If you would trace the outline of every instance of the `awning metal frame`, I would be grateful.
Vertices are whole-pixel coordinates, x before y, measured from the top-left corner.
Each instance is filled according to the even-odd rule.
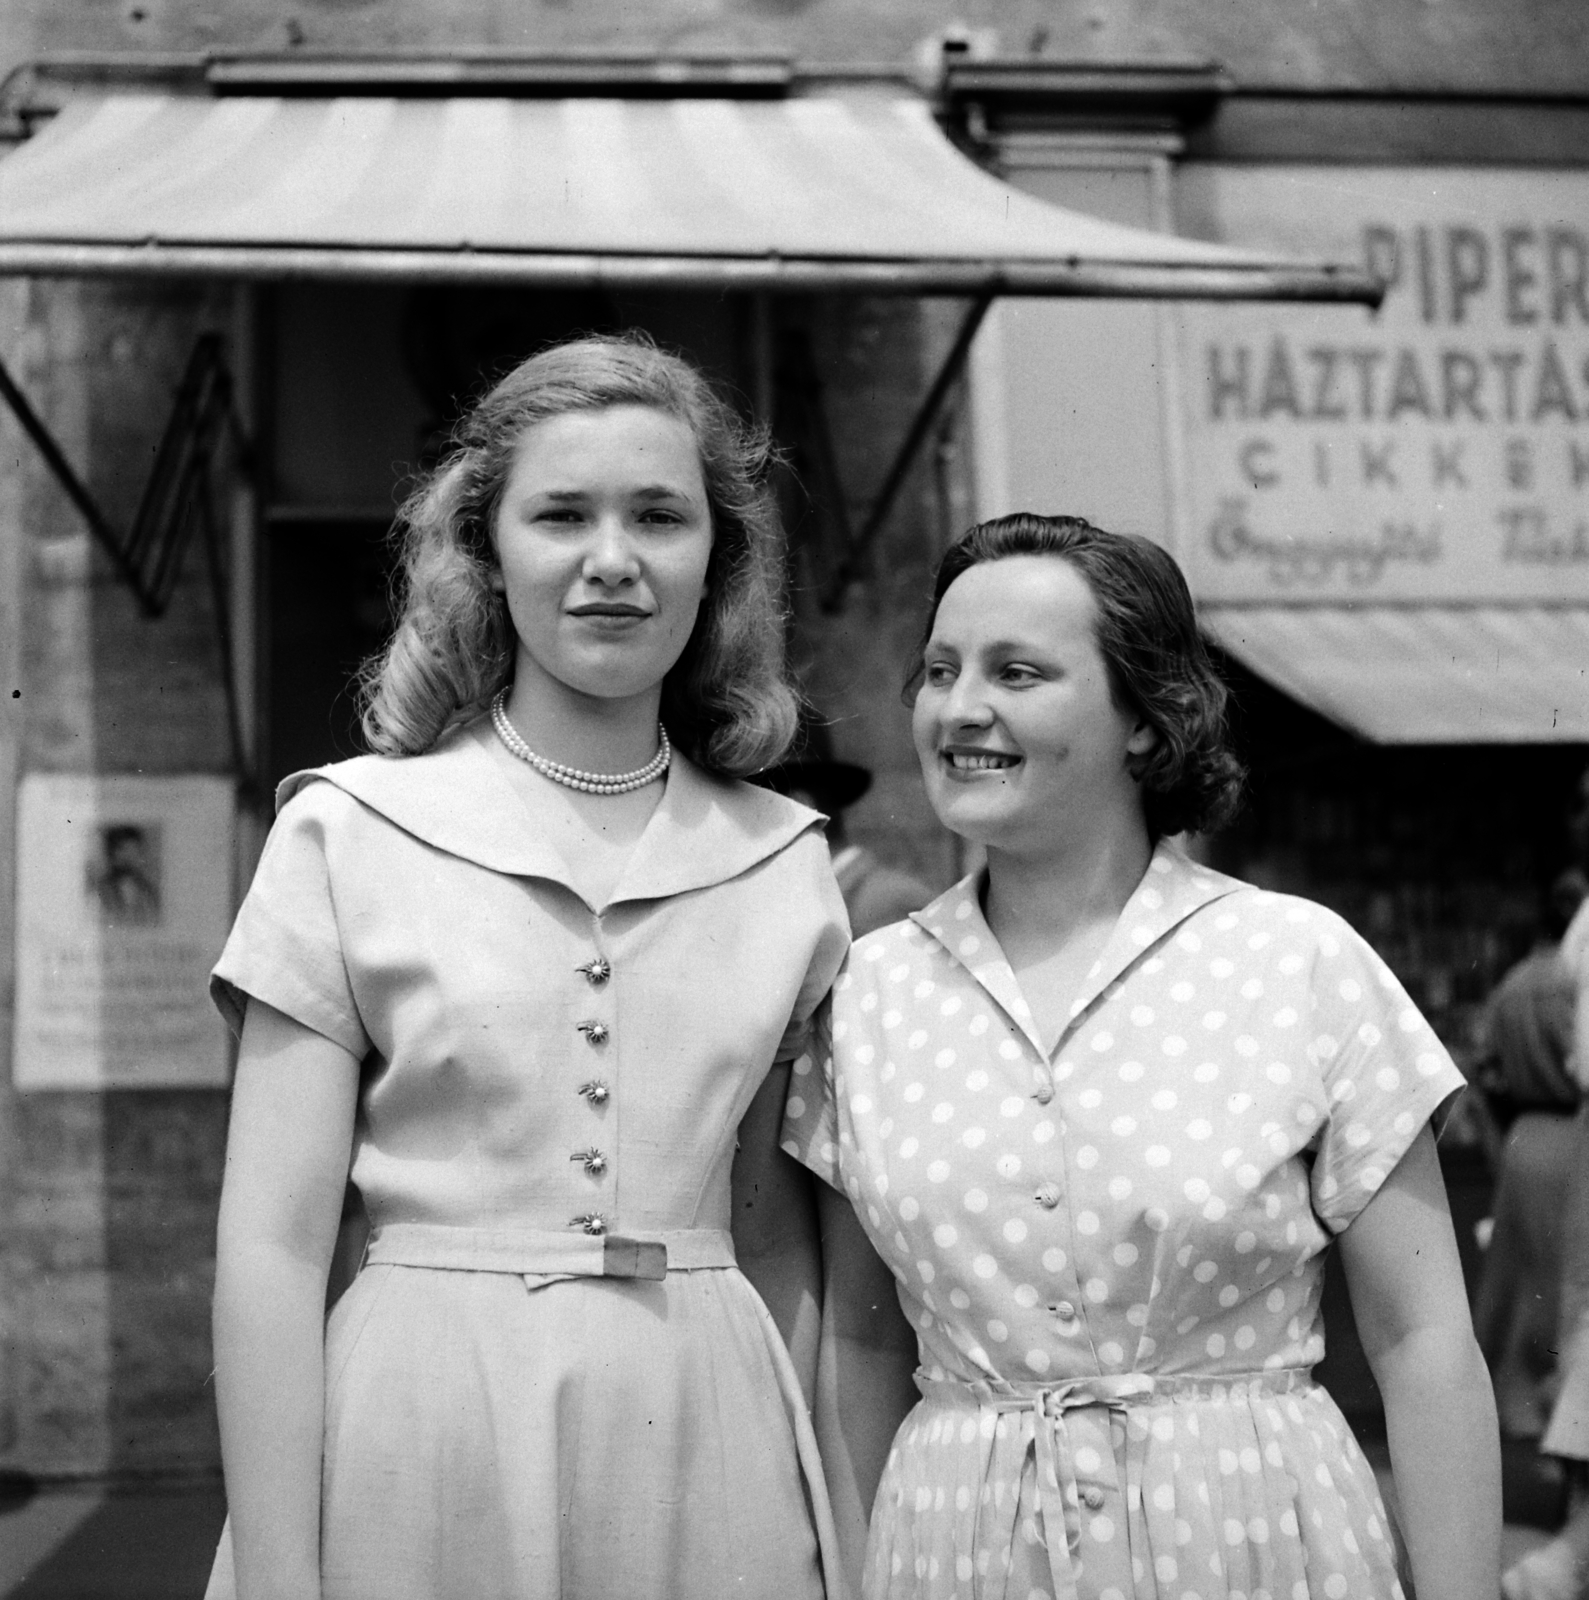
[[[1271,269],[1261,267],[1164,267],[1074,258],[1040,262],[992,260],[905,260],[893,261],[791,260],[775,254],[735,257],[555,253],[282,246],[254,247],[245,266],[236,247],[174,244],[84,245],[50,241],[0,244],[0,275],[185,278],[206,277],[262,282],[305,280],[532,287],[750,291],[796,293],[845,292],[873,295],[970,295],[1173,300],[1263,299],[1271,302],[1378,304],[1384,286],[1355,268]]]
[[[235,450],[238,470],[250,478],[254,469],[253,447],[236,408],[233,382],[218,333],[203,333],[198,337],[181,380],[145,486],[129,528],[124,533],[111,522],[9,370],[0,361],[0,396],[37,448],[54,477],[81,516],[145,618],[155,620],[166,614],[182,573],[183,559],[197,524],[203,548],[221,657],[233,767],[245,789],[253,782],[242,727],[225,562],[212,486],[215,459],[228,440]]]
[[[852,541],[820,597],[821,609],[832,614],[840,609],[847,586],[866,574],[871,549],[886,522],[906,479],[932,429],[952,389],[965,368],[974,339],[995,297],[990,291],[975,297],[962,321],[955,338],[910,425],[881,484],[866,519]]]

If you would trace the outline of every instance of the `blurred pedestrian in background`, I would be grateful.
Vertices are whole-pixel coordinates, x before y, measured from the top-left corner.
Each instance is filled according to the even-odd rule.
[[[1582,1106],[1569,1128],[1559,1239],[1562,1257],[1556,1346],[1558,1353],[1558,1395],[1541,1446],[1543,1453],[1562,1459],[1568,1469],[1568,1515],[1564,1526],[1551,1542],[1529,1553],[1504,1574],[1502,1588],[1507,1600],[1585,1600],[1589,1595],[1589,1106]],[[1575,994],[1569,1069],[1580,1090],[1589,1088],[1589,900],[1582,902],[1572,919],[1560,945],[1560,958]],[[1581,864],[1589,864],[1589,773],[1582,775],[1568,820],[1569,835]],[[1492,1256],[1502,1247],[1498,1239],[1492,1239]],[[1541,1208],[1550,1203],[1547,1195],[1538,1202]]]
[[[814,718],[808,721],[790,759],[765,774],[762,781],[778,792],[828,815],[827,835],[834,870],[855,938],[904,918],[933,898],[934,891],[922,880],[883,861],[868,848],[848,841],[843,812],[866,794],[872,783],[872,774],[864,767],[835,759],[827,726]]]
[[[1519,1113],[1541,1110],[1576,1112],[1582,1092],[1570,1066],[1578,976],[1564,954],[1563,938],[1589,891],[1589,876],[1576,864],[1556,876],[1546,901],[1544,935],[1534,949],[1506,973],[1486,1004],[1477,1077],[1493,1109],[1506,1121]]]
[[[1576,979],[1561,950],[1562,936],[1589,889],[1589,880],[1576,865],[1557,876],[1547,902],[1545,935],[1535,949],[1505,975],[1485,1006],[1475,1081],[1483,1091],[1496,1128],[1504,1131],[1497,1148],[1493,1224],[1475,1304],[1475,1328],[1492,1373],[1502,1433],[1510,1439],[1537,1443],[1544,1431],[1556,1385],[1556,1341],[1563,1262],[1563,1220],[1569,1171],[1578,1145],[1573,1122],[1582,1095],[1569,1063],[1573,1043]]]

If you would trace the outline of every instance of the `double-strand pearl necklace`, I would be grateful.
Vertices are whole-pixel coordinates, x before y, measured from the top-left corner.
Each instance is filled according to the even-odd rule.
[[[495,731],[509,752],[552,781],[575,790],[597,795],[618,795],[642,788],[666,774],[671,758],[671,748],[665,728],[658,723],[659,747],[656,755],[644,766],[630,773],[610,775],[576,769],[542,756],[531,750],[508,719],[505,707],[508,691],[505,687],[494,697],[491,707],[491,718]]]

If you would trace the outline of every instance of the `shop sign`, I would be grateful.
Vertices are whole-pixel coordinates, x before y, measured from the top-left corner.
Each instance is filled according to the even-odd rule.
[[[14,1076],[18,1089],[140,1088],[225,1085],[228,1074],[227,1032],[207,998],[207,978],[226,938],[233,904],[233,785],[222,778],[29,774],[20,785],[18,825],[18,922]]]
[[[1194,306],[1181,310],[1179,547],[1200,597],[1225,600],[1589,601],[1589,174],[1508,169],[1206,168],[1187,168],[1178,197],[1187,226],[1232,242],[1365,262],[1390,280],[1389,294],[1378,313],[1339,307]]]

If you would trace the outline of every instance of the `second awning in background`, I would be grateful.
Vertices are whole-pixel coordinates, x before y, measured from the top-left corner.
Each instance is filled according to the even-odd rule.
[[[1580,607],[1328,606],[1205,606],[1199,611],[1204,629],[1215,642],[1276,687],[1351,731],[1378,743],[1394,744],[1589,742],[1589,610]]]

